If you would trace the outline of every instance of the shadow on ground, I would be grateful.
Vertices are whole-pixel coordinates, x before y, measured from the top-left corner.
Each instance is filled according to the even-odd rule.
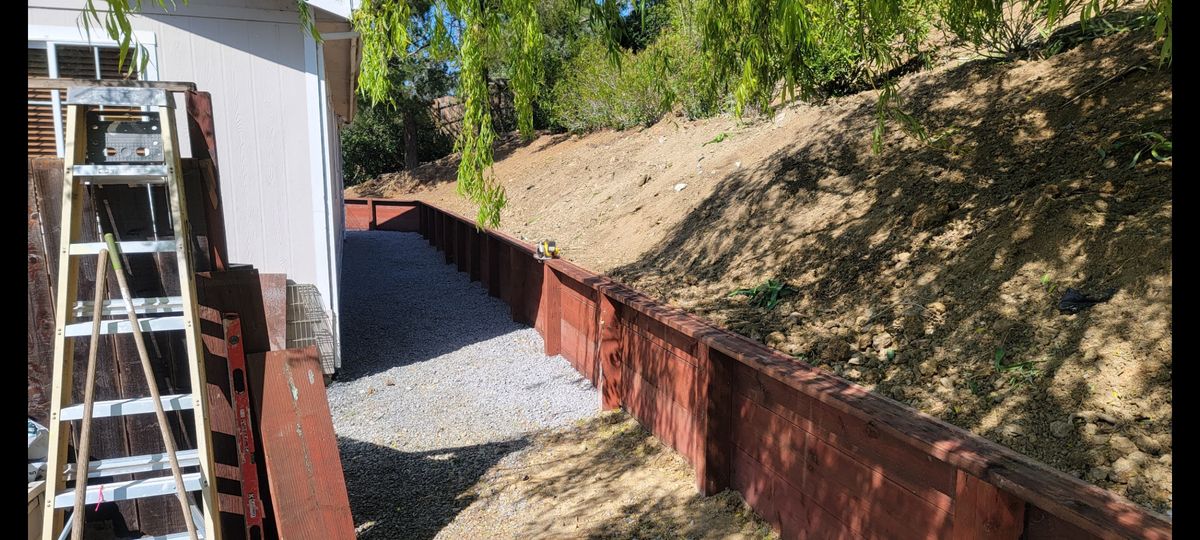
[[[338,376],[339,381],[348,381],[399,366],[426,361],[469,345],[528,328],[511,320],[510,308],[502,301],[489,295],[479,283],[470,281],[468,275],[445,263],[444,255],[428,244],[419,234],[382,231],[351,231],[346,234],[342,268],[341,329],[343,367]]]
[[[409,539],[418,540],[432,538],[461,511],[476,499],[468,490],[485,472],[506,455],[524,448],[529,442],[524,439],[423,452],[405,452],[369,443],[339,437],[338,442],[343,464],[353,517],[360,539]]]

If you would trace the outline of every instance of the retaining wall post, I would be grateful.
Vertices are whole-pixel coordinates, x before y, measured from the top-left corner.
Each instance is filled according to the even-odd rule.
[[[615,302],[602,291],[598,291],[599,341],[600,386],[603,410],[611,410],[621,406],[623,401],[622,388],[622,329],[617,318],[617,308]]]
[[[543,317],[545,354],[549,356],[554,356],[559,354],[561,350],[561,329],[562,319],[560,278],[555,270],[544,261],[541,265],[543,273],[541,295],[542,308],[540,311]]]
[[[729,488],[733,451],[733,394],[734,360],[721,352],[712,349],[701,341],[697,346],[697,358],[699,366],[699,386],[704,407],[700,415],[698,432],[703,444],[702,457],[696,463],[697,489],[705,496],[713,495]]]

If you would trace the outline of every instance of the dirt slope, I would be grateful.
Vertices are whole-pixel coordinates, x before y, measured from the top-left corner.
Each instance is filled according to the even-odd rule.
[[[1161,511],[1171,507],[1171,165],[1144,160],[1131,168],[1137,133],[1171,134],[1171,72],[1155,70],[1155,49],[1146,31],[1101,38],[1044,60],[997,64],[944,58],[936,68],[907,77],[900,88],[912,111],[934,131],[945,130],[949,151],[931,148],[895,132],[880,155],[869,148],[875,96],[870,92],[815,105],[790,105],[772,118],[744,124],[726,117],[693,123],[671,117],[648,129],[585,136],[545,135],[526,145],[510,142],[498,150],[495,172],[510,196],[501,229],[528,239],[554,238],[567,257],[793,355]],[[473,216],[472,205],[453,194],[454,161],[448,159],[347,193],[425,199]],[[799,291],[770,311],[728,294],[737,288],[756,286],[771,277],[784,280]],[[1115,288],[1111,300],[1075,314],[1063,314],[1055,306],[1068,287],[1092,294]]]

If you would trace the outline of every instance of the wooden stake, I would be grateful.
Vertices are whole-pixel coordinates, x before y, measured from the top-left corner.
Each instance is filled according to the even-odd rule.
[[[84,503],[85,503],[90,454],[90,430],[93,413],[94,387],[103,304],[105,295],[108,258],[108,250],[103,248],[98,252],[92,328],[85,385],[83,417],[81,421],[80,437],[77,443],[77,453],[75,483],[75,495],[73,511],[72,540],[82,540],[85,521]]]
[[[162,405],[158,388],[135,310],[131,300],[131,296],[121,261],[119,249],[112,233],[107,233],[104,237],[109,249],[114,255],[111,260],[132,329],[134,338],[153,403],[177,490],[178,497],[189,536],[191,540],[199,540],[191,514],[181,470],[176,456],[177,450]],[[182,271],[188,271],[185,267]]]

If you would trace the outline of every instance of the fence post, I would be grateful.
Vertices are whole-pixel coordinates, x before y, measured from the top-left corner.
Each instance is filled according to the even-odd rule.
[[[511,317],[515,322],[526,323],[524,311],[525,288],[527,280],[523,274],[524,268],[521,254],[515,246],[508,245],[507,249],[508,257],[508,270],[506,275],[509,294],[508,300]]]
[[[602,403],[602,410],[611,410],[621,406],[623,401],[622,388],[622,365],[621,336],[622,328],[617,318],[617,306],[611,298],[598,289],[598,308],[600,383]]]
[[[434,220],[435,226],[435,239],[436,237],[435,247],[440,251],[444,251],[444,240],[445,234],[443,218],[444,220],[444,214],[439,210],[435,212]]]
[[[704,408],[700,421],[699,432],[703,447],[701,457],[696,464],[697,487],[702,495],[709,496],[725,490],[730,484],[733,450],[733,394],[734,360],[721,352],[712,349],[700,340],[697,344],[697,358],[699,366],[699,387]]]
[[[1021,537],[1024,530],[1025,501],[1003,491],[995,486],[960,469],[957,473],[952,540],[978,539],[1013,540]]]
[[[456,228],[456,264],[459,271],[469,274],[469,265],[467,245],[467,237],[470,233],[469,229],[466,223],[455,218]]]
[[[480,233],[474,225],[466,225],[467,230],[466,243],[466,272],[470,281],[479,281],[479,261],[480,257],[478,240]]]
[[[368,223],[368,230],[375,230],[376,226],[376,221],[375,202],[373,198],[367,198],[368,208],[368,214],[369,218]]]
[[[443,213],[444,227],[446,231],[446,239],[444,251],[445,260],[447,264],[451,264],[455,263],[456,256],[456,252],[455,248],[457,239],[457,233],[456,220],[448,214]]]
[[[554,356],[561,353],[561,322],[562,318],[561,299],[561,280],[556,271],[547,263],[543,262],[540,266],[542,266],[543,276],[541,294],[543,309],[541,310],[544,323],[544,340],[545,352],[546,356]]]
[[[488,290],[490,295],[497,298],[503,299],[504,289],[506,283],[502,269],[506,268],[506,262],[503,258],[505,254],[502,246],[497,239],[489,235],[487,239],[489,247],[489,267],[490,281],[488,285]]]
[[[486,231],[480,233],[477,240],[479,256],[479,262],[477,266],[479,279],[481,286],[490,293],[493,276],[491,272],[491,261],[492,257],[491,248],[491,235]]]

